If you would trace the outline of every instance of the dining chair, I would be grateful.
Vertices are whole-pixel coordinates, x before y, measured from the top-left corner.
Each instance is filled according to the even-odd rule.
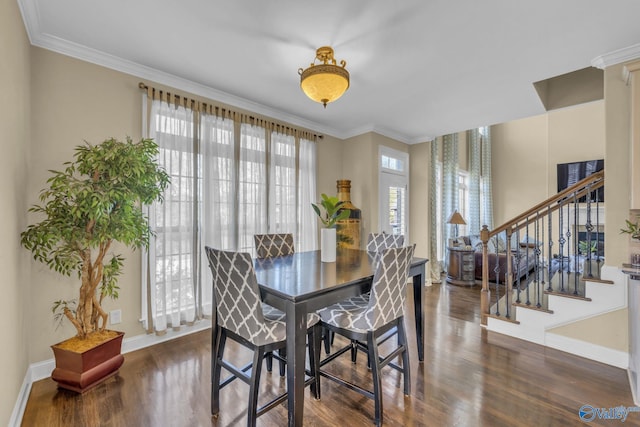
[[[367,252],[371,252],[376,253],[388,248],[395,247],[402,247],[404,244],[404,235],[400,235],[388,234],[385,232],[380,233],[369,233],[366,248]]]
[[[280,234],[254,234],[254,241],[257,254],[257,258],[268,258],[292,254],[295,252],[294,247],[293,235],[290,233],[284,233]]]
[[[388,248],[393,248],[402,247],[404,244],[404,235],[394,235],[384,232],[380,233],[369,233],[367,241],[367,251],[372,260],[372,265],[376,265],[383,251]],[[357,342],[353,341],[351,351],[351,361],[356,364],[358,347]],[[328,355],[330,352],[330,346],[333,341],[333,337],[329,333],[330,339],[326,338],[327,334],[324,334],[324,341],[325,351]],[[368,303],[369,297],[369,292],[353,298],[360,299],[356,302],[360,305]]]
[[[415,245],[407,247],[390,248],[383,251],[376,267],[369,299],[365,302],[361,296],[348,299],[325,308],[318,311],[322,326],[357,343],[361,349],[368,352],[373,380],[373,392],[321,369],[325,365],[351,349],[351,343],[320,361],[320,376],[325,377],[374,400],[375,412],[375,424],[381,425],[383,417],[382,388],[381,369],[387,365],[401,372],[403,376],[404,394],[410,396],[410,369],[406,330],[404,323],[407,279]],[[378,346],[392,335],[397,335],[397,347],[384,357],[380,356]],[[392,361],[399,355],[402,359],[402,367]]]
[[[258,394],[262,363],[265,353],[286,347],[286,331],[285,314],[278,315],[278,320],[271,320],[265,317],[251,256],[247,253],[224,251],[204,247],[212,273],[216,311],[216,327],[212,329],[211,392],[211,412],[214,417],[218,416],[220,409],[220,390],[237,378],[250,386],[247,414],[247,426],[255,426],[257,417],[281,403],[287,399],[287,392],[258,407]],[[310,313],[307,317],[310,369],[306,372],[308,377],[305,381],[305,385],[311,385],[312,393],[316,399],[320,399],[319,358],[320,335],[318,314]],[[224,358],[226,339],[231,339],[253,351],[252,362],[243,367],[238,367],[231,361]],[[227,378],[221,381],[221,371],[222,367],[232,374]]]
[[[295,251],[293,237],[292,233],[282,233],[278,234],[254,234],[254,242],[258,259],[265,259],[293,254]],[[272,320],[279,320],[284,317],[284,313],[274,308],[265,305],[263,308],[265,318]],[[272,372],[273,358],[272,352],[267,352],[266,357],[267,372]],[[285,372],[285,364],[280,360],[279,365],[280,376],[284,378]],[[286,358],[286,349],[281,349],[277,351],[282,358]]]

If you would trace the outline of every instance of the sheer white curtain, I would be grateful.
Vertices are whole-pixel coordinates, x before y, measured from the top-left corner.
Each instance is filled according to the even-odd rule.
[[[469,162],[469,177],[468,184],[469,204],[466,214],[467,228],[467,234],[472,235],[479,235],[482,223],[481,210],[481,143],[480,134],[478,128],[467,131],[468,140]]]
[[[318,250],[318,218],[310,205],[317,202],[316,193],[316,142],[304,139],[300,139],[299,156],[299,176],[298,199],[298,239],[296,246],[298,251]]]
[[[171,177],[171,184],[165,192],[163,203],[154,205],[151,209],[149,219],[154,235],[151,239],[145,271],[148,275],[146,298],[146,308],[151,311],[142,318],[151,318],[153,323],[152,329],[158,332],[164,331],[169,327],[177,328],[181,324],[194,322],[196,318],[197,276],[197,259],[193,251],[193,235],[196,228],[197,198],[197,170],[193,155],[195,141],[194,134],[194,118],[191,110],[176,106],[154,99],[151,110],[149,136],[154,139],[159,146],[159,162]]]
[[[297,187],[296,170],[296,149],[294,136],[276,132],[271,132],[271,139],[269,197],[269,233],[290,233],[294,235],[294,241],[297,241],[297,228],[296,201],[297,197],[296,192]]]
[[[296,137],[275,132],[268,135],[265,127],[234,122],[234,114],[227,112],[223,117],[173,104],[174,98],[152,99],[148,124],[143,120],[143,131],[159,145],[159,163],[170,175],[171,183],[164,195],[164,201],[148,207],[149,222],[154,232],[148,249],[142,255],[142,315],[147,331],[161,334],[168,329],[195,322],[212,314],[212,280],[204,250],[205,245],[227,250],[254,252],[253,234],[270,232],[285,232],[297,235],[296,251],[317,248],[317,220],[309,204],[315,200],[316,160],[315,141],[301,140],[297,156]],[[147,113],[147,97],[143,101],[143,118]]]
[[[239,197],[238,214],[238,239],[237,250],[252,253],[255,257],[254,235],[268,233],[267,200],[266,143],[265,128],[244,123],[241,125],[238,199]]]
[[[491,128],[488,126],[480,128],[481,140],[481,172],[482,176],[481,193],[482,193],[481,200],[481,225],[487,225],[489,230],[493,229],[493,215],[492,166],[491,143]]]
[[[200,217],[204,219],[202,226],[203,242],[207,245],[224,250],[233,250],[236,246],[236,219],[235,210],[236,188],[235,182],[236,170],[236,163],[234,137],[234,124],[231,120],[209,115],[201,115],[201,171],[203,179],[202,192],[203,196],[202,211]]]

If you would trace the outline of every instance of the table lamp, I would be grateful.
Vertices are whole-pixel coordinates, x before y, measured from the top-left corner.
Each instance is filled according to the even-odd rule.
[[[461,225],[466,225],[465,221],[461,215],[456,209],[451,215],[447,221],[448,224],[454,224],[455,226],[455,232],[454,237],[458,237],[458,226]]]

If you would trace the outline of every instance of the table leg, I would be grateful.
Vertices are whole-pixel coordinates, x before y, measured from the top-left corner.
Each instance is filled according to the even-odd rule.
[[[306,335],[306,311],[303,306],[291,303],[286,306],[287,354],[287,380],[288,402],[288,425],[291,427],[301,427],[303,423],[304,393],[305,361]]]
[[[424,339],[423,316],[423,300],[425,276],[425,266],[423,264],[418,274],[413,276],[414,300],[414,313],[416,328],[416,334],[418,354],[419,360],[420,362],[424,361]]]

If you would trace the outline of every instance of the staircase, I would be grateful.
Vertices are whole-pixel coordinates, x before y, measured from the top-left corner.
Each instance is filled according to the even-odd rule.
[[[617,268],[605,266],[603,257],[604,225],[604,210],[596,190],[604,185],[604,170],[588,177],[493,230],[484,227],[480,236],[483,243],[483,274],[481,298],[482,323],[487,329],[617,366],[627,368],[627,353],[601,347],[553,333],[555,328],[625,308],[627,304],[626,277]],[[496,263],[491,277],[504,277],[503,283],[489,283],[489,247],[493,247],[498,257],[500,239],[504,240],[507,253],[515,246],[512,256],[506,256],[506,265]],[[514,274],[522,258],[529,258],[529,270],[521,276]],[[518,249],[521,241],[526,249]]]

